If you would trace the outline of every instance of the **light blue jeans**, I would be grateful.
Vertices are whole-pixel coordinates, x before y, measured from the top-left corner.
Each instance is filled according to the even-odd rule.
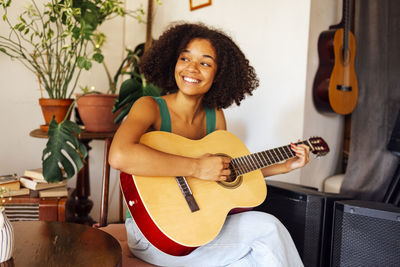
[[[299,267],[303,266],[301,260],[291,237],[286,228],[273,216],[266,213],[254,211],[249,211],[228,216],[224,225],[220,233],[213,241],[198,248],[188,255],[179,257],[166,254],[151,245],[142,234],[132,218],[128,218],[125,223],[128,241],[128,245],[132,253],[137,257],[147,262],[161,266],[179,266],[196,267],[226,266],[233,267],[262,266]]]

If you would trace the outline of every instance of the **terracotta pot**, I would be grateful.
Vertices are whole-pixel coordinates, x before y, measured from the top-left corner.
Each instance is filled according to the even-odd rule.
[[[79,114],[85,127],[88,132],[112,132],[116,130],[119,125],[114,124],[114,120],[118,113],[112,114],[112,108],[116,99],[118,95],[114,94],[88,94],[78,99],[77,102]]]
[[[53,116],[55,116],[55,121],[58,123],[64,120],[64,118],[68,110],[68,109],[73,102],[75,100],[71,99],[50,99],[40,98],[39,101],[45,121],[45,125],[40,125],[40,128],[44,131],[48,131],[49,124]]]

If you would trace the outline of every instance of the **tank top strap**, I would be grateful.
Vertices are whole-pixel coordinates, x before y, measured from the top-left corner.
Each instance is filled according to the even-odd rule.
[[[207,134],[209,134],[214,131],[215,131],[216,125],[216,113],[214,108],[209,108],[205,107],[206,121]]]
[[[161,124],[160,131],[172,132],[171,131],[171,120],[167,105],[166,104],[165,100],[161,97],[153,97],[159,106],[161,119]]]

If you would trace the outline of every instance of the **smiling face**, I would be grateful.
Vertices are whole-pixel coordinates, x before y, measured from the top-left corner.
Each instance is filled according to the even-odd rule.
[[[203,39],[193,39],[188,44],[184,50],[179,55],[175,68],[175,80],[178,87],[181,92],[188,95],[204,95],[212,86],[217,69],[216,56],[215,50],[210,41]]]

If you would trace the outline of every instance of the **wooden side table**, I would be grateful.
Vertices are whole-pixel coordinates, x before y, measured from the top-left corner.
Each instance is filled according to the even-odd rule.
[[[69,222],[73,221],[73,214],[71,214],[71,210],[73,210],[75,200],[74,200],[71,194],[68,198],[66,197],[56,198],[58,197],[48,197],[44,198],[24,196],[17,196],[6,200],[3,204],[5,208],[5,213],[10,221],[31,220],[56,221],[63,222]]]
[[[89,152],[83,168],[77,173],[76,190],[76,197],[77,197],[74,214],[78,215],[74,217],[74,222],[91,225],[95,222],[93,220],[89,215],[90,212],[93,206],[93,202],[89,199],[90,193],[89,165]],[[101,221],[107,221],[107,216],[106,211],[108,207],[105,206],[108,199],[109,179],[110,167],[108,163],[108,154],[114,134],[114,132],[101,132],[99,133],[89,132],[82,130],[78,138],[86,147],[88,151],[90,150],[89,142],[93,140],[105,140],[105,155],[103,167],[102,192],[101,209]],[[29,135],[38,138],[48,138],[48,134],[40,129],[32,130]]]
[[[13,258],[4,263],[0,264],[0,266],[80,266],[84,267],[91,266],[121,266],[122,254],[122,249],[117,240],[110,235],[98,229],[84,225],[72,223],[67,223],[40,221],[23,221],[12,223],[15,235],[15,244]]]

